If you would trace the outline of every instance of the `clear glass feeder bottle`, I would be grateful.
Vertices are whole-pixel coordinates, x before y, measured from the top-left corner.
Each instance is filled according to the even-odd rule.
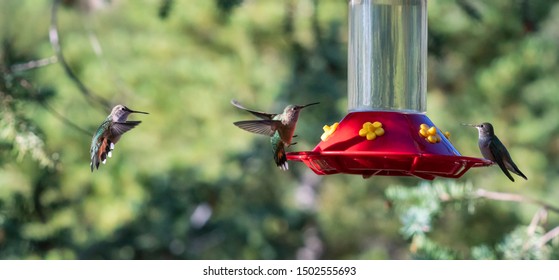
[[[426,109],[427,21],[427,0],[349,0],[349,37],[348,54],[348,112],[361,111],[400,111],[414,113],[425,113]]]

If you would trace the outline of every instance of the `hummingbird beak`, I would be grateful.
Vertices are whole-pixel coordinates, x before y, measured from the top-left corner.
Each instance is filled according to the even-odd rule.
[[[124,110],[130,113],[137,113],[146,114],[150,114],[146,112],[132,110],[126,107],[124,107]]]
[[[302,109],[306,107],[309,107],[310,106],[319,104],[321,102],[314,102],[316,103],[312,103],[301,106],[296,106],[299,108],[297,109]]]
[[[467,126],[476,127],[476,128],[480,126],[480,125],[469,124],[463,123],[460,125]]]

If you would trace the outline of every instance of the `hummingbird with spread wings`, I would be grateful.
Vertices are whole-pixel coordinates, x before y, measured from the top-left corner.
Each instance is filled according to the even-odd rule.
[[[300,111],[304,108],[314,105],[319,104],[319,102],[307,104],[308,105],[289,105],[284,109],[283,113],[275,114],[256,111],[245,108],[235,100],[231,100],[232,105],[238,108],[249,112],[259,118],[260,120],[235,121],[233,124],[242,129],[253,133],[265,135],[271,137],[272,148],[275,162],[278,167],[283,170],[287,170],[288,168],[287,158],[285,148],[295,144],[292,140],[296,136],[294,134]]]
[[[93,136],[90,149],[91,159],[90,165],[92,173],[95,167],[97,170],[101,162],[105,165],[107,157],[111,157],[114,146],[120,139],[123,134],[137,126],[142,121],[127,121],[128,116],[132,113],[148,114],[147,112],[135,111],[128,108],[122,105],[117,105],[112,110],[108,117],[101,124]]]
[[[488,159],[498,164],[503,172],[510,180],[514,182],[514,179],[510,173],[511,172],[527,180],[527,178],[519,169],[512,159],[506,148],[495,134],[493,126],[489,123],[486,122],[478,125],[467,124],[463,124],[477,128],[479,136],[478,143],[480,151],[485,159]]]

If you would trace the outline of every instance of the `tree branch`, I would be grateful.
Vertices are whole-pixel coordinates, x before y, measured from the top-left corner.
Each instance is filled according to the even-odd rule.
[[[527,232],[529,236],[533,236],[536,231],[537,228],[542,220],[544,224],[547,217],[547,215],[548,211],[543,207],[541,207],[536,213],[533,217],[528,227]]]
[[[86,98],[89,103],[93,104],[95,103],[104,107],[103,109],[107,110],[110,109],[110,103],[105,99],[100,96],[93,94],[81,81],[75,74],[71,69],[64,58],[58,30],[57,19],[57,10],[61,0],[53,0],[53,3],[51,13],[51,23],[49,29],[49,40],[58,60],[62,66],[67,75],[78,87],[81,92]]]
[[[65,124],[81,132],[86,135],[91,136],[91,132],[84,129],[79,126],[63,115],[61,114],[49,105],[45,100],[43,100],[39,101],[40,106],[41,105],[49,112]],[[37,90],[35,88],[30,82],[25,79],[21,78],[18,78],[20,85],[26,89],[30,92],[32,96],[37,97],[39,94]]]
[[[495,192],[489,191],[482,189],[478,189],[475,193],[476,198],[483,198],[493,200],[503,201],[518,202],[524,202],[532,204],[538,205],[544,208],[544,209],[559,213],[559,207],[554,206],[542,201],[516,194],[509,193]]]
[[[543,247],[546,243],[550,241],[556,237],[559,236],[559,226],[556,227],[546,233],[540,240],[537,245],[539,247]]]
[[[56,56],[51,56],[51,57],[27,62],[13,65],[10,67],[10,71],[15,73],[16,72],[21,72],[36,68],[38,68],[52,64],[57,62],[58,61]]]
[[[528,229],[528,234],[533,235],[536,229],[537,224],[542,220],[545,220],[547,217],[547,211],[551,211],[559,213],[559,207],[554,206],[542,201],[516,194],[497,192],[488,191],[483,189],[478,189],[475,193],[476,198],[482,198],[501,201],[519,202],[523,202],[538,205],[542,207],[535,215],[532,220]],[[559,236],[559,225],[543,235],[539,241],[536,246],[541,248],[547,243],[555,238]]]

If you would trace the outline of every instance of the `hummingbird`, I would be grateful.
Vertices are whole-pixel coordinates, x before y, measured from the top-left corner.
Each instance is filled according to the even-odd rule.
[[[479,134],[478,145],[480,150],[483,157],[497,163],[503,172],[510,180],[514,182],[514,178],[512,176],[509,172],[510,171],[522,177],[527,180],[527,178],[519,169],[513,161],[509,153],[506,148],[499,139],[494,133],[493,126],[489,123],[486,122],[478,125],[466,124],[462,124],[477,128]]]
[[[284,109],[283,113],[278,114],[274,114],[256,111],[245,108],[235,100],[231,100],[231,104],[238,108],[251,113],[262,120],[251,120],[234,122],[234,125],[249,132],[270,136],[275,163],[280,169],[284,170],[288,169],[287,157],[285,152],[285,148],[297,143],[292,141],[293,138],[298,136],[294,134],[300,111],[300,110],[306,107],[319,104],[319,102],[312,103],[305,105],[289,105]]]
[[[93,172],[94,168],[98,168],[101,162],[105,165],[107,157],[111,157],[114,146],[119,140],[122,135],[142,122],[140,121],[127,121],[128,116],[132,113],[150,114],[146,112],[134,111],[122,105],[117,105],[112,110],[108,117],[101,124],[93,136],[90,149],[91,157],[91,171]]]

